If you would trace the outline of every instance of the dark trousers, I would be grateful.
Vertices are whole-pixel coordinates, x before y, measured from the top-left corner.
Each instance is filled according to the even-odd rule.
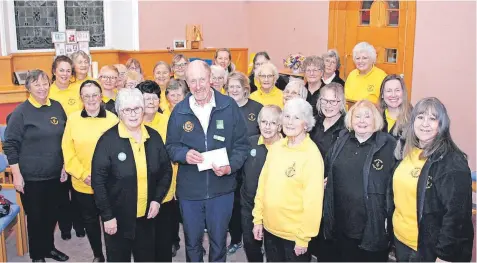
[[[21,198],[24,209],[27,216],[27,226],[30,255],[30,259],[41,259],[48,255],[50,251],[54,249],[54,232],[57,220],[59,203],[58,202],[60,193],[61,183],[59,178],[55,179],[42,181],[25,181],[24,194],[21,194]]]
[[[135,262],[153,262],[155,255],[154,248],[155,250],[155,220],[149,219],[149,220],[144,217],[136,219],[135,238],[133,239],[125,238],[125,237],[117,233],[113,235],[104,234],[106,248],[107,260],[109,262],[131,262],[131,253],[133,256]]]
[[[355,239],[350,238],[343,235],[339,235],[337,240],[336,247],[336,252],[338,253],[340,262],[387,262],[388,258],[389,250],[381,251],[369,251],[361,249],[359,246],[361,244],[361,240]]]
[[[78,203],[75,197],[72,193],[74,191],[72,186],[71,177],[72,176],[68,176],[68,180],[61,184],[60,199],[60,208],[58,220],[59,230],[60,228],[61,233],[70,233],[73,226],[76,232],[83,232],[84,234],[85,228],[83,222],[81,219],[81,212],[78,206]]]
[[[232,215],[231,219],[229,223],[229,232],[231,237],[231,241],[230,243],[231,245],[240,243],[242,240],[242,233],[241,218],[241,214],[240,193],[240,187],[237,187],[235,194],[233,208]]]
[[[203,253],[202,242],[205,228],[207,229],[210,244],[209,255],[209,262],[226,262],[226,251],[227,227],[231,217],[232,213],[234,198],[234,193],[228,194],[204,200],[179,200],[183,221],[186,251],[186,258],[187,262],[203,262]]]
[[[248,262],[263,262],[262,245],[263,242],[255,239],[253,233],[253,229],[254,225],[253,222],[252,209],[250,208],[242,207],[241,220],[242,225],[243,235],[244,248]]]
[[[99,218],[99,211],[95,203],[93,194],[87,194],[78,192],[73,189],[73,195],[75,199],[78,203],[78,207],[81,213],[82,222],[84,225],[89,242],[93,252],[94,257],[103,257],[102,243],[101,236],[101,226]]]
[[[264,243],[265,251],[267,262],[309,262],[311,259],[311,255],[308,251],[304,254],[297,256],[294,250],[295,246],[295,242],[288,240],[283,239],[272,234],[265,230],[264,231]]]
[[[173,232],[172,233],[172,240],[174,245],[179,245],[181,238],[180,240],[179,232],[180,228],[180,224],[182,221],[179,204],[180,203],[176,200],[174,199],[169,202],[172,202],[173,206],[173,213],[172,217],[173,217],[172,225],[173,223],[172,228]]]
[[[394,236],[396,255],[396,261],[399,262],[419,262],[419,259],[417,251],[416,251],[410,247],[409,247],[401,242],[395,237]]]
[[[335,240],[325,240],[323,234],[323,224],[320,225],[320,230],[318,236],[311,239],[308,246],[308,250],[309,250],[311,254],[317,257],[318,262],[337,262],[338,260],[338,256],[336,252],[336,245],[334,241]]]
[[[172,262],[172,246],[173,242],[172,238],[174,229],[172,229],[173,225],[174,215],[174,207],[175,205],[173,201],[168,201],[170,202],[163,203],[160,208],[159,213],[156,217],[155,221],[155,262]]]

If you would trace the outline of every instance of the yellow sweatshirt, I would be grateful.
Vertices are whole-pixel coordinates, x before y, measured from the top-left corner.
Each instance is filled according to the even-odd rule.
[[[267,93],[263,92],[260,88],[254,92],[250,95],[250,99],[254,100],[260,103],[265,106],[266,105],[274,105],[278,106],[283,109],[284,106],[283,101],[283,92],[275,86],[269,91],[271,92]]]
[[[56,85],[55,81],[50,87],[49,94],[49,98],[58,101],[62,106],[67,116],[74,112],[79,111],[83,109],[83,105],[82,101],[80,97],[80,93],[79,88],[81,86],[70,84],[67,89],[62,90]]]
[[[118,123],[117,117],[109,111],[101,110],[97,117],[85,117],[85,111],[79,111],[75,112],[68,117],[62,141],[62,147],[64,158],[66,172],[72,175],[72,184],[74,189],[79,192],[87,194],[93,194],[93,191],[91,187],[84,183],[84,181],[91,173],[91,162],[97,142],[103,133],[113,126]]]
[[[153,120],[150,122],[145,122],[144,120],[144,124],[156,130],[161,136],[163,140],[163,141],[165,145],[167,131],[167,127],[170,115],[165,112],[165,114],[156,113]],[[162,203],[164,203],[168,202],[172,200],[175,194],[176,184],[176,180],[178,169],[178,164],[176,163],[172,163],[172,168],[173,170],[171,186]]]
[[[287,240],[294,241],[298,246],[307,247],[310,239],[318,234],[322,215],[324,184],[324,166],[322,157],[319,150],[308,134],[305,139],[298,145],[293,147],[288,147],[288,139],[284,138],[271,146],[259,178],[259,182],[255,199],[255,206],[252,213],[254,217],[253,221],[255,225],[262,224],[267,231],[274,235]]]
[[[380,89],[382,82],[387,75],[384,71],[374,66],[366,75],[361,75],[358,69],[355,69],[349,74],[345,84],[345,98],[348,100],[358,101],[361,100],[366,99],[376,104],[378,102],[380,95]]]

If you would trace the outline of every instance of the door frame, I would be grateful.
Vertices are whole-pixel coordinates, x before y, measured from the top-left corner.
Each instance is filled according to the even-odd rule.
[[[330,0],[329,5],[328,39],[328,49],[337,49],[340,53],[341,66],[340,71],[342,74],[343,79],[346,79],[344,67],[348,59],[352,59],[352,54],[346,54],[345,36],[347,28],[346,27],[346,22],[347,12],[358,12],[356,9],[356,2],[363,2],[361,1],[350,1]],[[405,4],[407,5],[407,14],[400,14],[400,21],[404,21],[399,23],[399,29],[406,32],[404,40],[404,49],[402,49],[405,55],[399,55],[403,58],[402,71],[404,74],[404,78],[408,93],[409,99],[411,94],[413,69],[414,46],[416,22],[416,1],[400,1],[400,5]]]

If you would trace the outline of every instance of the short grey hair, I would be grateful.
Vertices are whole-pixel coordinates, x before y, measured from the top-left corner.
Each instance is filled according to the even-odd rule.
[[[326,90],[334,91],[336,99],[339,100],[340,108],[340,113],[342,114],[346,113],[346,102],[344,92],[344,88],[341,84],[333,82],[332,82],[320,88],[320,95],[316,105],[318,112],[318,113],[322,115],[321,104],[321,99]]]
[[[259,125],[262,120],[264,111],[268,111],[273,112],[276,116],[279,121],[279,123],[281,123],[280,120],[282,112],[281,108],[280,107],[276,105],[270,104],[271,105],[267,105],[263,106],[258,115],[257,120],[258,123]]]
[[[227,80],[228,75],[226,70],[220,66],[218,65],[211,65],[210,67],[211,73],[216,72],[224,77],[224,81],[226,84]]]
[[[323,58],[315,55],[313,55],[305,58],[305,59],[303,62],[302,67],[301,67],[303,71],[306,71],[306,68],[310,66],[315,66],[320,70],[323,72],[325,67]]]
[[[324,61],[327,58],[335,58],[336,62],[336,67],[338,70],[341,66],[341,64],[339,54],[337,50],[335,49],[331,49],[326,52],[326,53],[322,55]]]
[[[70,55],[72,57],[70,57],[74,64],[77,58],[81,56],[82,57],[86,59],[87,59],[88,63],[91,64],[90,56],[85,52],[81,50],[79,50],[75,52]]]
[[[278,75],[278,70],[276,66],[272,63],[269,61],[261,65],[257,70],[257,76],[254,77],[258,78],[262,71],[266,69],[270,69],[273,73],[274,77],[274,85],[277,80],[279,76]]]
[[[118,92],[115,103],[115,109],[118,114],[120,114],[121,110],[124,109],[126,105],[132,105],[130,104],[137,105],[144,109],[144,100],[142,92],[138,89],[134,88],[135,89],[122,89]]]
[[[313,115],[313,111],[311,105],[305,100],[301,98],[294,98],[290,100],[285,104],[282,114],[282,118],[286,113],[293,112],[298,113],[297,117],[305,122],[306,130],[308,133],[312,130],[316,123],[316,121]],[[283,127],[283,122],[282,125]]]
[[[372,63],[374,63],[376,62],[376,58],[377,56],[375,48],[370,44],[366,42],[361,42],[357,44],[356,44],[354,48],[353,49],[353,60],[354,62],[356,55],[357,57],[358,53],[363,53],[361,52],[367,53]]]
[[[299,87],[299,91],[298,94],[300,97],[301,98],[306,100],[308,93],[308,92],[307,88],[306,88],[303,80],[295,79],[297,80],[293,80],[288,83],[285,88],[284,91],[293,86],[297,86]]]
[[[29,71],[27,74],[27,76],[25,82],[25,88],[29,91],[30,91],[31,85],[32,83],[37,81],[41,78],[47,79],[49,84],[50,83],[51,83],[49,78],[47,74],[42,70],[38,69],[34,69],[36,70]]]
[[[184,96],[186,96],[188,92],[185,81],[184,80],[172,79],[171,79],[168,84],[165,91],[166,97],[171,91],[176,90],[181,90]]]

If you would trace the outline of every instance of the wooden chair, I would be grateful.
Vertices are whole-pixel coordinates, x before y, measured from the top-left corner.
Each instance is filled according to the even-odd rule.
[[[10,215],[0,218],[0,228],[1,232],[0,237],[0,262],[7,262],[6,241],[6,232],[14,227],[16,234],[16,239],[17,255],[22,256],[28,252],[27,235],[25,216],[21,201],[20,195],[14,188],[13,184],[1,184],[2,188],[0,192],[5,198],[12,202],[11,208]]]

